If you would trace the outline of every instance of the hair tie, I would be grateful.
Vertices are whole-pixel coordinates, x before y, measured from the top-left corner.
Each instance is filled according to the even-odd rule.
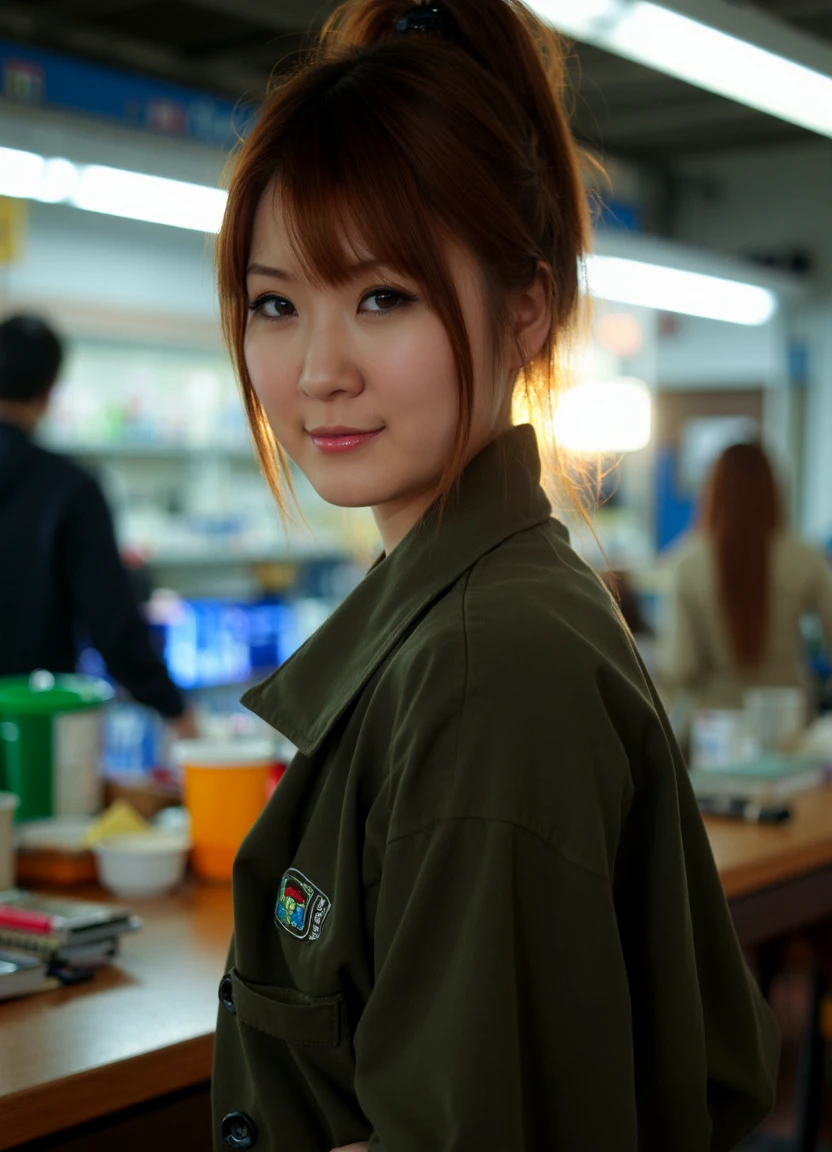
[[[431,33],[447,40],[460,40],[460,31],[456,20],[452,13],[442,4],[428,3],[421,3],[406,12],[395,24],[395,33]]]

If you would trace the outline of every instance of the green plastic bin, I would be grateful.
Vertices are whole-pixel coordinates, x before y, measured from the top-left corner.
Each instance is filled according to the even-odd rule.
[[[89,816],[98,810],[100,797],[101,724],[103,706],[113,697],[113,689],[103,680],[81,676],[59,675],[38,671],[29,676],[0,678],[0,788],[18,795],[20,803],[16,815],[18,821],[59,816]]]

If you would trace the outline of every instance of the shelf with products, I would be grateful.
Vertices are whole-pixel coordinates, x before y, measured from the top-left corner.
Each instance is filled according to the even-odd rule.
[[[221,349],[167,346],[158,342],[133,339],[97,338],[78,334],[71,342],[66,370],[54,394],[43,433],[48,443],[72,454],[109,457],[176,456],[215,450],[245,459],[252,455],[244,410],[228,357]]]

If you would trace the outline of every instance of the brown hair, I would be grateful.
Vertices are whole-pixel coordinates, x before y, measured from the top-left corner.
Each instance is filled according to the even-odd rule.
[[[739,670],[752,670],[762,662],[769,627],[771,598],[771,544],[773,535],[782,527],[783,515],[776,479],[767,455],[759,445],[742,443],[731,446],[722,453],[712,472],[702,509],[702,527],[714,542],[719,603],[728,631],[733,657]]]
[[[530,284],[541,262],[550,273],[551,329],[543,350],[522,373],[530,401],[550,401],[555,389],[555,354],[579,310],[579,265],[588,245],[588,207],[580,170],[581,156],[571,135],[564,103],[565,71],[561,41],[518,0],[444,0],[462,35],[459,44],[426,33],[394,34],[394,26],[413,0],[348,0],[329,18],[310,56],[270,94],[231,171],[228,202],[216,250],[222,323],[241,383],[245,405],[264,473],[282,508],[279,462],[286,465],[245,369],[244,340],[248,311],[246,276],[254,213],[265,190],[275,187],[296,252],[308,275],[333,284],[346,279],[349,256],[343,249],[343,220],[378,260],[414,278],[445,325],[453,350],[459,383],[459,419],[454,449],[441,484],[445,494],[462,468],[470,430],[473,392],[472,356],[461,308],[443,252],[448,239],[463,243],[476,257],[483,273],[497,352],[508,331],[508,297]]]

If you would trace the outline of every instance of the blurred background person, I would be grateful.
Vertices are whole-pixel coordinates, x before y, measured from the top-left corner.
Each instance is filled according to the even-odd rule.
[[[674,702],[684,693],[691,708],[742,709],[745,690],[755,687],[797,687],[803,689],[812,708],[811,680],[800,628],[801,617],[810,613],[818,616],[827,645],[832,641],[832,573],[823,554],[787,531],[781,494],[769,458],[758,443],[739,443],[726,448],[715,464],[704,492],[698,527],[680,546],[672,568],[669,592],[657,650],[658,671],[663,685]]]
[[[31,437],[48,410],[51,394],[63,361],[63,343],[50,325],[35,316],[15,315],[0,323],[0,538],[4,542],[0,564],[0,676],[25,675],[39,668],[56,674],[75,672],[79,637],[86,633],[105,660],[109,672],[137,701],[155,709],[173,724],[176,735],[195,735],[193,719],[180,692],[152,647],[129,577],[119,557],[111,516],[103,495],[93,478],[69,459],[36,445]]]

